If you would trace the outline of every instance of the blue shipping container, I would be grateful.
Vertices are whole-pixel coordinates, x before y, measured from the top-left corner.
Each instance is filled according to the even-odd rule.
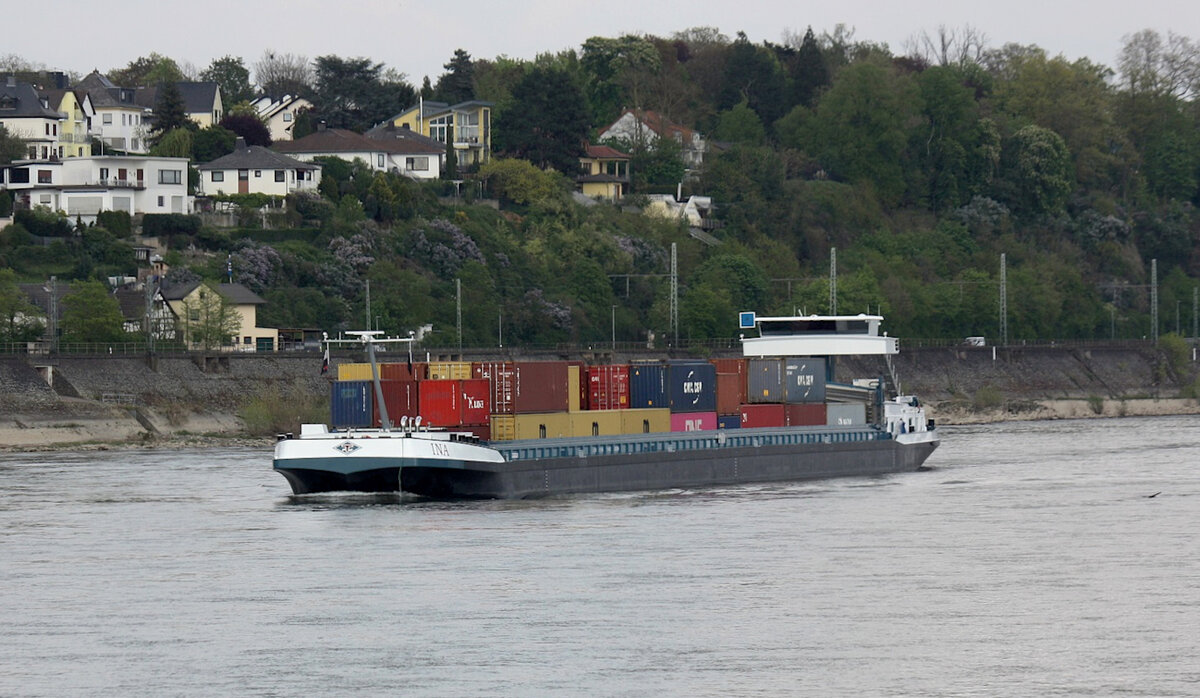
[[[331,384],[331,427],[356,428],[373,426],[373,383],[369,381],[336,381]]]
[[[668,376],[670,404],[670,408],[673,413],[704,412],[716,412],[716,367],[705,360],[704,362],[672,362],[669,366]]]
[[[718,429],[731,429],[740,428],[741,424],[741,416],[740,415],[724,415],[718,416]]]
[[[631,364],[629,370],[630,408],[663,408],[668,407],[667,375],[667,366],[660,364]]]
[[[794,357],[784,359],[784,402],[793,404],[800,403],[824,403],[826,396],[826,363],[824,358],[814,358]]]

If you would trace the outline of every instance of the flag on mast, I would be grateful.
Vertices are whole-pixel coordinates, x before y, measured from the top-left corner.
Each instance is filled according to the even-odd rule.
[[[320,373],[323,375],[327,373],[329,369],[329,349],[327,344],[324,351],[323,361]]]

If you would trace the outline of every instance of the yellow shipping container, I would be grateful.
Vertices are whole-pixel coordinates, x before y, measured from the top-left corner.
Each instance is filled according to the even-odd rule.
[[[469,362],[430,362],[428,365],[428,378],[431,380],[466,380],[472,378],[472,364]]]
[[[564,412],[556,413],[542,413],[513,415],[515,426],[515,436],[517,440],[526,439],[553,438],[567,437],[571,435],[571,414]]]
[[[356,380],[372,380],[371,364],[367,363],[342,363],[337,366],[339,381]]]
[[[627,410],[590,410],[570,413],[571,425],[571,435],[578,437],[616,435],[623,433],[622,428],[622,413]]]
[[[506,441],[516,439],[516,434],[515,417],[512,415],[490,415],[490,440],[495,441]]]
[[[671,432],[670,410],[665,408],[650,408],[648,409],[638,409],[614,410],[620,414],[622,420],[621,433],[628,434]]]
[[[580,404],[582,395],[581,384],[581,367],[577,365],[568,365],[568,411],[573,412],[578,411],[582,408]]]

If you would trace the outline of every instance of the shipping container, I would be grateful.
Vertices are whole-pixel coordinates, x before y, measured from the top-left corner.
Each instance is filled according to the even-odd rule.
[[[530,439],[561,438],[570,436],[571,424],[571,414],[564,412],[533,414],[514,414],[515,436],[517,440]]]
[[[826,363],[824,358],[787,358],[783,360],[784,368],[784,402],[791,403],[824,403],[826,395]]]
[[[331,384],[331,426],[337,428],[356,428],[371,427],[373,423],[373,383],[369,381],[336,381]]]
[[[513,414],[513,404],[515,368],[513,362],[474,362],[472,366],[473,377],[477,379],[485,379],[489,381],[490,391],[490,401],[492,414]]]
[[[380,385],[389,419],[393,426],[398,425],[402,417],[413,418],[420,414],[419,391],[419,382],[410,380],[381,380]],[[382,415],[377,403],[374,407],[374,426],[381,426]]]
[[[457,427],[461,425],[461,404],[460,381],[452,380],[428,380],[421,382],[419,393],[419,414],[422,419],[422,424],[433,427]]]
[[[715,412],[691,412],[687,413],[671,413],[671,432],[678,432],[712,430],[717,429],[717,416]]]
[[[747,403],[782,403],[784,395],[783,390],[783,362],[779,359],[749,359],[747,369]]]
[[[747,404],[740,407],[741,428],[783,427],[787,423],[783,404]]]
[[[719,415],[734,415],[739,414],[740,406],[746,403],[746,383],[744,374],[717,372],[716,377],[716,410]]]
[[[391,362],[379,364],[380,374],[381,380],[396,380],[400,381],[417,380],[425,380],[427,377],[427,367],[426,363],[416,362],[410,364],[406,362]]]
[[[716,368],[716,373],[724,373],[739,374],[743,376],[747,373],[747,362],[745,358],[719,358],[709,360]]]
[[[629,399],[629,367],[625,365],[599,365],[587,367],[587,410],[598,410],[625,409],[630,406]]]
[[[785,404],[786,426],[809,426],[826,425],[827,419],[825,403],[818,404]]]
[[[542,362],[518,362],[514,364],[513,393],[513,412],[517,414],[535,413],[566,412],[570,403],[568,392],[569,388],[568,363],[564,361],[544,361]]]
[[[484,441],[491,441],[491,427],[487,423],[482,425],[476,425],[464,426],[462,430],[472,433],[475,437]]]
[[[461,397],[460,403],[461,417],[460,423],[465,426],[487,425],[490,412],[490,382],[485,379],[467,379],[459,381]]]
[[[718,415],[718,429],[736,429],[741,427],[741,419],[740,415]]]
[[[695,412],[716,412],[716,369],[710,362],[673,362],[669,364],[668,377],[668,391],[671,411],[676,413]]]
[[[504,441],[516,439],[515,416],[504,414],[494,414],[490,416],[490,428],[492,441]]]
[[[644,364],[631,364],[629,368],[630,400],[630,406],[637,409],[652,408],[664,408],[669,407],[667,385],[667,365],[659,363],[648,363]]]
[[[622,433],[622,413],[618,410],[588,410],[588,411],[571,412],[571,435],[578,437],[601,436],[617,435]]]
[[[665,408],[655,408],[653,409],[629,409],[620,411],[622,423],[622,434],[662,433],[671,431],[671,416],[669,410]]]
[[[337,375],[339,381],[369,381],[373,380],[370,363],[342,363],[337,366]]]
[[[427,366],[427,378],[430,380],[459,380],[472,378],[472,365],[470,362],[458,361],[452,361],[448,362],[430,362]]]
[[[583,370],[583,365],[579,362],[570,362],[567,369],[568,385],[568,412],[575,412],[580,411],[585,403],[584,398],[584,391],[585,387],[582,380]]]
[[[866,405],[862,403],[829,403],[827,407],[827,424],[833,426],[858,426],[866,424]]]

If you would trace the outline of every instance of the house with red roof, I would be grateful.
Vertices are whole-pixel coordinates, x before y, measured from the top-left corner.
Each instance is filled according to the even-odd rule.
[[[582,193],[588,197],[616,202],[627,194],[630,181],[630,156],[609,146],[601,145],[587,145],[585,156],[580,158],[581,172],[575,179]]]
[[[685,167],[689,170],[698,170],[702,167],[704,154],[707,148],[705,140],[700,133],[689,128],[672,122],[656,112],[649,110],[626,109],[614,123],[601,130],[598,137],[601,141],[616,140],[631,144],[649,144],[660,138],[672,138],[683,148],[681,154]]]

